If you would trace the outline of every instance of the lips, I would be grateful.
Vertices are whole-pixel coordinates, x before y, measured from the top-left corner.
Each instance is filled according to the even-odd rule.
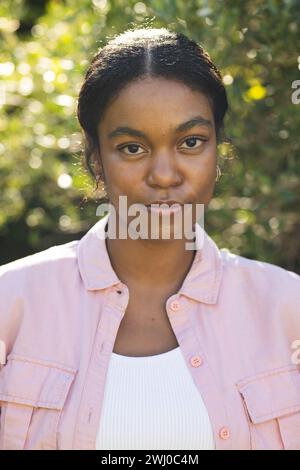
[[[163,201],[160,201],[156,200],[158,201],[152,201],[151,203],[147,204],[147,207],[149,207],[153,204],[160,204],[158,205],[164,204],[169,206],[170,207],[175,204],[178,205],[182,206],[184,204],[174,200]]]
[[[156,213],[162,215],[169,215],[174,214],[180,211],[182,211],[183,207],[184,206],[180,203],[176,201],[153,201],[151,204],[146,206],[148,211],[154,213]]]

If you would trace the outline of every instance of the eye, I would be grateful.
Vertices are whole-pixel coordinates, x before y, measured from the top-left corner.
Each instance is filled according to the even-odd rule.
[[[142,147],[140,145],[133,143],[131,143],[118,148],[121,152],[122,151],[126,148],[128,148],[131,153],[123,152],[127,155],[141,155],[139,154],[143,152],[137,153],[137,149]]]
[[[142,154],[144,150],[142,148],[139,144],[133,143],[129,143],[131,144],[124,145],[120,147],[118,147],[118,150],[123,151],[127,155],[138,155]],[[208,140],[207,138],[196,136],[189,136],[191,137],[186,138],[184,142],[186,142],[188,146],[182,148],[189,149],[195,149],[199,148],[202,144],[202,142],[204,142]],[[196,145],[197,141],[199,141],[199,145]],[[129,152],[123,150],[127,148]],[[139,153],[138,150],[140,147],[141,151]]]
[[[189,144],[188,145],[188,146],[182,148],[189,149],[194,149],[199,148],[202,144],[204,142],[208,140],[209,139],[197,136],[190,136],[183,141]],[[196,144],[196,141],[200,141],[200,143],[197,147],[195,144]]]

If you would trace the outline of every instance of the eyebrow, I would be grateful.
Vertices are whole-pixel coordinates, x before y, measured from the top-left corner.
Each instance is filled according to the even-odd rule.
[[[207,127],[212,128],[213,126],[211,121],[201,116],[197,116],[181,124],[175,128],[175,132],[181,132],[189,129],[198,125]],[[147,138],[146,134],[141,131],[128,127],[118,127],[107,135],[110,140],[114,137],[122,135],[129,135],[139,137]]]

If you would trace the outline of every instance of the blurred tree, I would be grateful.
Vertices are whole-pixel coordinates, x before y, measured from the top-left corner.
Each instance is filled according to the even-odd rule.
[[[96,201],[90,179],[81,166],[81,136],[75,113],[77,95],[86,69],[93,53],[115,34],[134,26],[168,27],[185,33],[203,45],[220,68],[228,91],[230,108],[226,121],[227,136],[232,140],[219,145],[219,156],[223,173],[205,217],[205,228],[218,244],[244,256],[274,263],[300,273],[300,231],[299,208],[300,199],[299,136],[300,120],[299,105],[291,103],[292,83],[299,78],[300,60],[298,47],[299,41],[300,9],[298,0],[239,1],[233,0],[150,0],[145,3],[128,0],[101,0],[61,1],[11,0],[0,4],[0,169],[1,187],[0,210],[0,264],[82,236],[96,221]],[[83,197],[89,201],[83,205]]]
[[[49,0],[24,0],[20,5],[22,7],[18,18],[19,22],[19,26],[17,30],[16,29],[16,34],[21,38],[31,34],[31,29],[37,22],[40,16],[44,15],[46,10],[47,4]]]

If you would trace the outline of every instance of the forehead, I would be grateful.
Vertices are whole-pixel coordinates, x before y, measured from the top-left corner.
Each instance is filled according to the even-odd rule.
[[[151,126],[152,129],[166,127],[174,127],[179,123],[192,116],[200,114],[205,118],[213,121],[213,114],[210,99],[203,93],[197,90],[193,90],[188,86],[178,81],[174,80],[157,77],[148,77],[130,83],[122,89],[107,108],[99,125],[99,130],[108,131],[117,125],[132,125],[142,127],[146,127]]]

